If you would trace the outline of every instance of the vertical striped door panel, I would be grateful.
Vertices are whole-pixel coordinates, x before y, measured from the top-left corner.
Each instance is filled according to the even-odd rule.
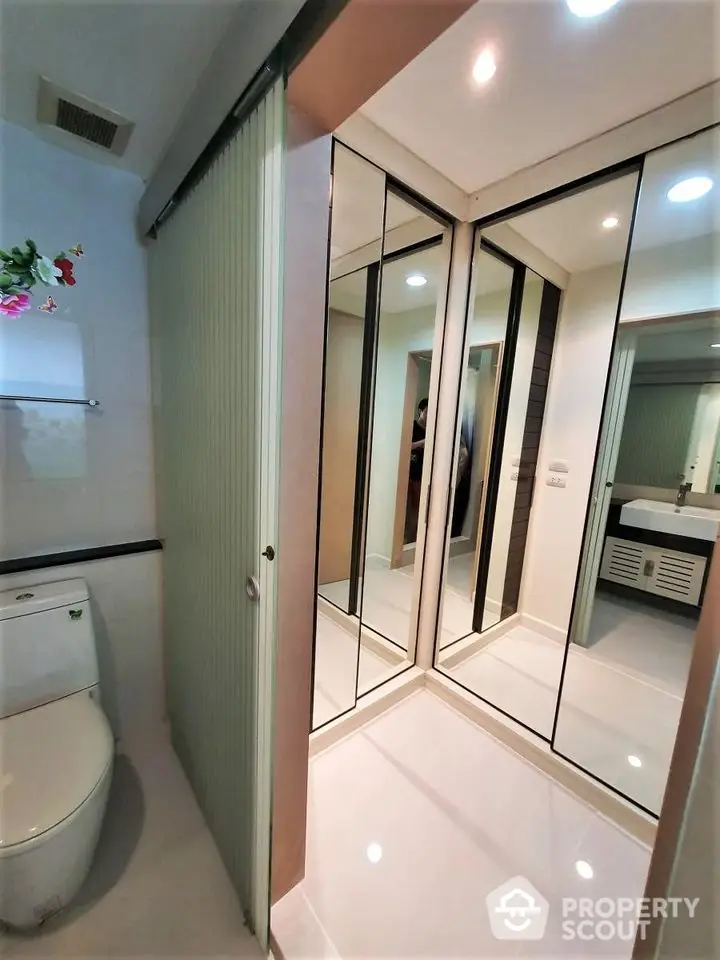
[[[281,216],[283,197],[284,85],[279,81],[160,231],[150,250],[151,303],[160,515],[165,548],[164,608],[168,707],[173,740],[246,913],[264,946],[267,938],[271,784],[271,737],[275,636],[275,565],[260,557],[266,545],[276,543],[279,422],[279,373]],[[253,604],[246,593],[246,577],[258,577],[261,602]]]

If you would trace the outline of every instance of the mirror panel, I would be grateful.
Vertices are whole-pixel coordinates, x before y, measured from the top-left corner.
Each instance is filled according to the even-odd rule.
[[[366,332],[375,322],[378,265],[382,256],[385,203],[385,173],[336,142],[333,153],[333,165],[329,280],[326,325],[325,362],[321,449],[318,560],[318,588],[314,655],[313,730],[356,706],[359,663],[359,616],[358,577],[352,578],[353,556],[358,564],[357,516],[363,502],[358,492],[358,468],[361,460],[362,388],[366,350]]]
[[[506,264],[503,292],[506,311],[499,380],[495,395],[490,459],[484,482],[484,501],[478,525],[476,577],[460,596],[454,576],[453,529],[450,517],[443,593],[442,628],[437,668],[464,687],[550,742],[553,732],[602,407],[638,175],[634,173],[574,193],[482,231],[485,257],[476,259],[475,285],[493,254]],[[617,221],[613,230],[601,226],[611,212]],[[455,482],[464,450],[457,444]],[[470,356],[471,336],[466,336],[465,369]],[[453,610],[463,611],[453,623]]]
[[[426,451],[430,419],[434,416],[433,354],[442,328],[449,262],[449,243],[442,226],[400,198],[389,193],[387,209],[390,217],[386,231],[377,335],[372,420],[369,450],[369,477],[362,590],[360,693],[413,662],[421,568],[416,561],[422,552],[424,533],[424,507],[430,466]]]
[[[485,503],[496,399],[502,358],[506,338],[513,272],[512,267],[481,247],[479,235],[476,240],[473,270],[474,294],[466,338],[464,373],[458,419],[449,538],[446,545],[439,624],[439,648],[441,655],[450,655],[450,648],[473,634],[473,613],[483,515]]]
[[[720,246],[717,227],[720,222],[720,137],[717,128],[652,153],[645,162],[596,469],[571,634],[554,739],[555,749],[652,813],[659,813],[674,745],[713,542],[720,523],[720,348],[711,345],[720,342]],[[688,203],[673,202],[667,193],[679,182],[700,174],[713,180],[716,188]]]

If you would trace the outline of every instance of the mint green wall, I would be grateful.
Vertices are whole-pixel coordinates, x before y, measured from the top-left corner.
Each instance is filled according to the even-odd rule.
[[[698,384],[631,385],[615,476],[615,483],[631,484],[664,488],[673,488],[679,485],[684,474],[695,415],[702,385]]]

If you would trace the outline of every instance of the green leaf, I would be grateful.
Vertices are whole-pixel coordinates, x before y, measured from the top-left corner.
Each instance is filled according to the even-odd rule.
[[[26,241],[26,246],[32,253],[37,254],[37,245],[33,240],[28,238]]]
[[[4,272],[0,274],[0,290],[8,290],[13,284],[13,279],[11,275]]]
[[[3,261],[8,261],[12,260],[12,259],[11,255],[4,250],[0,248],[0,259],[5,260]]]

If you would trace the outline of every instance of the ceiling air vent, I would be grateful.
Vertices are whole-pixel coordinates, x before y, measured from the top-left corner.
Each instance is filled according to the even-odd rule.
[[[62,130],[84,141],[95,145],[116,155],[122,155],[126,148],[134,124],[115,112],[99,105],[80,95],[62,88],[41,77],[40,81],[38,101],[38,121]]]
[[[57,109],[56,126],[76,136],[109,150],[112,149],[112,145],[119,126],[64,99],[60,98],[57,102]]]

